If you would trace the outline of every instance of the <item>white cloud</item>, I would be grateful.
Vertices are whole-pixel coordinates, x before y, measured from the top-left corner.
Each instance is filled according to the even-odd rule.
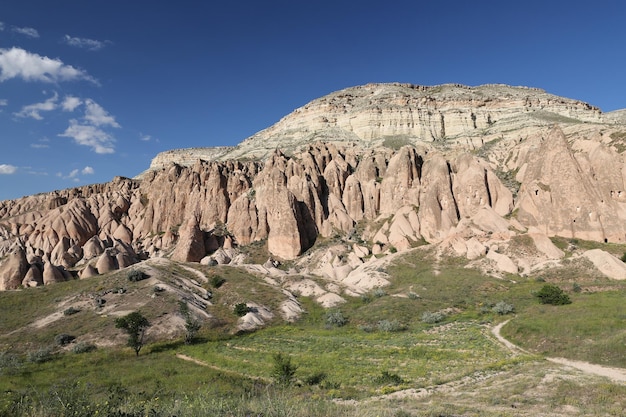
[[[13,174],[17,171],[17,167],[7,164],[0,164],[0,174],[4,174],[8,175]]]
[[[78,175],[79,171],[78,169],[75,169],[71,171],[66,178],[74,178]]]
[[[97,81],[82,70],[72,67],[74,66],[64,64],[61,60],[41,56],[35,53],[31,53],[21,48],[14,47],[10,49],[0,48],[0,82],[15,78],[20,78],[26,81],[37,81],[53,83],[61,81],[81,80],[87,80],[97,84]]]
[[[32,148],[37,149],[46,149],[50,147],[49,145],[42,143],[33,143],[29,146]]]
[[[103,48],[110,41],[101,41],[85,38],[73,37],[66,34],[64,37],[64,42],[69,45],[72,46],[89,50],[96,51]]]
[[[92,167],[88,166],[86,166],[82,169],[81,173],[84,175],[92,175],[96,172],[95,171]]]
[[[146,135],[140,134],[140,140],[143,141],[149,141],[153,138],[149,135]]]
[[[2,22],[0,22],[0,31],[3,31],[5,27],[5,24]]]
[[[57,108],[58,95],[55,91],[54,96],[41,103],[37,103],[29,105],[23,107],[21,111],[15,114],[16,116],[25,118],[30,117],[37,120],[42,120],[43,118],[39,112],[46,111],[51,111]]]
[[[6,99],[0,99],[0,106],[7,106],[8,104],[8,100]]]
[[[91,147],[94,152],[101,154],[106,154],[115,153],[114,144],[115,140],[111,135],[95,126],[79,124],[76,120],[72,119],[69,126],[64,133],[58,136],[73,138],[76,144]]]
[[[12,30],[13,32],[18,33],[25,36],[33,38],[38,38],[40,37],[38,32],[36,29],[28,27],[21,27],[23,28],[17,27],[13,27]]]
[[[66,96],[63,101],[61,105],[63,110],[71,112],[75,110],[75,108],[82,104],[82,100],[76,97],[72,96]]]
[[[49,144],[47,144],[51,141],[46,137],[40,139],[39,140],[37,143],[34,143],[30,144],[30,147],[36,149],[45,149],[50,148]]]
[[[86,109],[85,112],[85,120],[91,124],[95,126],[109,126],[117,128],[121,126],[114,120],[116,119],[112,116],[98,104],[91,99],[87,99],[85,102]]]

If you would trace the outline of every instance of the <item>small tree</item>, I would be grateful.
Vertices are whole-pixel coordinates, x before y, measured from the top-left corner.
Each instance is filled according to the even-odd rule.
[[[279,385],[288,386],[292,383],[298,366],[292,364],[290,356],[286,356],[281,353],[278,353],[273,356],[274,364],[271,375],[274,379]]]
[[[237,303],[234,308],[234,312],[237,316],[242,317],[246,315],[247,313],[251,311],[249,307],[248,307],[246,303]]]
[[[540,303],[544,304],[557,305],[563,305],[572,303],[569,297],[560,287],[553,285],[547,284],[542,287],[540,291],[536,293],[536,297],[540,299]]]
[[[115,322],[116,327],[125,331],[128,335],[128,340],[127,345],[135,350],[136,356],[138,356],[140,351],[144,344],[144,339],[145,331],[150,325],[147,319],[139,312],[133,312],[125,316],[117,318]]]
[[[179,305],[179,310],[181,314],[185,320],[185,331],[186,329],[185,338],[185,344],[189,344],[193,343],[196,335],[201,327],[200,323],[196,320],[194,318],[190,311],[188,306],[186,302],[180,300]]]

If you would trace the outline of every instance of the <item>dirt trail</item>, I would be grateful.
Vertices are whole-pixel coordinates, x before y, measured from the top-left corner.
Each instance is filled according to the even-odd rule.
[[[218,367],[192,357],[183,354],[177,353],[176,357],[180,359],[194,363],[198,365],[210,368],[220,372],[233,374],[241,377],[248,378],[254,380],[260,380],[266,382],[270,382],[270,380],[266,378],[261,377],[257,377],[234,371]]]
[[[553,358],[547,357],[546,360],[562,365],[575,368],[585,373],[606,377],[616,382],[626,383],[626,369],[604,366],[581,361],[577,361],[564,358]],[[530,353],[502,337],[500,333],[502,327],[507,324],[510,320],[507,320],[491,328],[493,335],[505,346],[514,353]]]

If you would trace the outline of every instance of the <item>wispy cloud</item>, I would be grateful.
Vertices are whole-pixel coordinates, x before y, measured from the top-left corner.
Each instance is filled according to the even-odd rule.
[[[114,120],[116,119],[107,112],[107,111],[94,101],[88,98],[85,102],[86,109],[84,119],[94,126],[109,126],[118,128],[121,126]]]
[[[17,47],[9,49],[0,48],[0,82],[15,78],[20,78],[25,81],[36,81],[52,83],[63,81],[82,80],[86,80],[97,84],[96,80],[85,72],[70,65],[64,64],[60,59],[53,59],[36,54]]]
[[[6,99],[0,99],[0,106],[7,106],[8,104],[8,100]]]
[[[75,169],[71,171],[66,175],[65,175],[61,172],[57,172],[56,175],[58,177],[67,180],[71,180],[75,182],[80,182],[79,174],[86,175],[91,175],[95,172],[92,167],[88,166],[87,166],[82,169],[83,170]]]
[[[96,126],[80,124],[77,120],[72,119],[69,126],[64,133],[58,136],[72,138],[76,144],[90,147],[95,152],[99,154],[109,154],[115,152],[114,145],[115,139],[109,134]]]
[[[45,137],[41,139],[36,143],[34,143],[30,144],[30,147],[36,149],[45,149],[50,148],[49,142],[51,141],[46,137]]]
[[[0,174],[4,175],[8,175],[13,174],[17,171],[17,167],[9,164],[0,164]]]
[[[152,139],[151,135],[148,135],[140,134],[140,140],[142,141],[146,141],[146,142],[151,140]]]
[[[20,112],[14,113],[16,116],[24,118],[30,117],[36,120],[42,120],[43,118],[40,113],[44,111],[51,111],[57,109],[58,94],[55,92],[53,97],[48,99],[43,102],[24,106]]]
[[[0,22],[0,31],[4,31],[5,27],[5,26],[4,22]]]
[[[66,96],[63,101],[61,105],[63,110],[71,112],[75,110],[76,108],[82,104],[82,100],[76,97],[72,96]]]
[[[19,34],[32,38],[39,38],[40,36],[37,30],[33,28],[27,27],[12,27],[12,31]]]
[[[66,44],[71,46],[89,50],[94,51],[100,50],[107,45],[111,41],[100,41],[87,38],[73,37],[66,34],[63,39]]]

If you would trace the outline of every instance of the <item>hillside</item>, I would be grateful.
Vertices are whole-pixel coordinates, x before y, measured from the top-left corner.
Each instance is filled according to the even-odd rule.
[[[507,393],[490,386],[519,374],[515,407],[524,403],[522,391],[533,397],[524,415],[571,415],[572,407],[585,415],[612,413],[623,387],[544,364],[542,357],[560,357],[623,369],[624,309],[626,234],[626,119],[623,111],[605,113],[589,104],[526,87],[445,85],[430,87],[401,84],[371,84],[342,90],[316,99],[234,147],[171,150],[155,156],[150,167],[135,179],[116,177],[112,181],[0,202],[0,371],[9,358],[46,347],[58,334],[73,334],[77,342],[96,346],[101,359],[118,353],[125,340],[113,320],[138,309],[153,323],[147,334],[154,360],[169,362],[172,354],[214,371],[207,382],[243,396],[269,381],[268,354],[286,351],[302,365],[298,396],[380,402],[383,410],[397,391],[423,405],[434,397],[439,415],[452,415],[441,404],[451,401],[454,415],[503,415],[505,405],[454,399],[468,386],[507,401]],[[544,406],[537,386],[552,378],[557,381],[548,395],[556,402],[559,390],[577,391],[564,380],[591,387],[585,405],[563,400],[556,409]],[[571,306],[541,307],[533,295],[546,283],[561,286],[574,301]],[[180,343],[186,327],[180,304],[187,305],[202,329],[197,345],[186,347]],[[514,311],[517,315],[501,332],[523,348],[511,350],[496,340],[490,329]],[[319,389],[305,387],[316,372],[330,377]],[[61,374],[71,357],[61,356],[48,372]],[[12,381],[26,388],[31,364]],[[128,277],[140,270],[147,279],[136,282]],[[503,314],[494,309],[499,302],[513,309]],[[55,347],[55,353],[70,355],[70,347]],[[611,405],[597,405],[602,396],[613,399]],[[103,382],[96,390],[102,396],[110,386]],[[79,379],[99,368],[90,364]],[[64,315],[71,306],[80,314]],[[234,315],[240,305],[248,310]],[[184,391],[172,389],[172,398]]]

